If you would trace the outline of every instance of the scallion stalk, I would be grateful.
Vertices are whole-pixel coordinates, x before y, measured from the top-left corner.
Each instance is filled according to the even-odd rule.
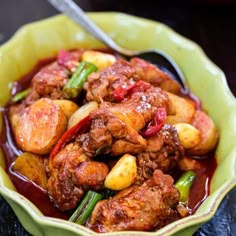
[[[30,89],[26,89],[22,91],[13,96],[11,100],[15,103],[20,101],[28,95],[30,91]]]
[[[85,82],[87,79],[88,75],[97,70],[97,67],[93,64],[89,62],[83,61],[79,64],[79,65],[77,69],[73,74],[71,78],[64,87],[63,90],[64,93],[70,98],[76,98],[79,94],[83,88],[83,86]]]
[[[180,202],[186,202],[188,199],[189,195],[189,191],[192,185],[196,175],[195,172],[191,171],[187,171],[181,176],[175,184],[176,188],[179,190],[180,194]]]
[[[74,222],[78,224],[83,224],[86,222],[93,210],[98,201],[99,201],[103,198],[102,194],[89,190],[74,213],[73,214],[69,219],[69,221]]]

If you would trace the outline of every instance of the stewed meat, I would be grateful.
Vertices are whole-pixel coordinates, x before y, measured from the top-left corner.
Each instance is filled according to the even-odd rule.
[[[92,213],[92,214],[87,226],[100,232],[124,231],[131,230],[147,231],[160,228],[167,224],[168,221],[171,221],[171,218],[176,218],[177,213],[175,209],[179,200],[179,193],[173,184],[174,182],[171,176],[163,174],[160,170],[156,170],[153,175],[153,177],[145,182],[140,186],[133,186],[120,192],[111,199],[100,201],[96,206]]]
[[[73,209],[78,203],[84,195],[88,189],[94,189],[99,190],[103,188],[103,183],[105,178],[108,173],[108,167],[104,163],[100,162],[90,161],[88,157],[84,154],[80,146],[75,143],[70,143],[64,148],[54,157],[49,159],[49,171],[50,177],[48,181],[48,192],[50,196],[58,207],[62,210],[66,210]]]
[[[154,136],[147,139],[147,146],[145,150],[137,155],[137,162],[138,172],[135,183],[138,184],[142,184],[146,180],[152,177],[154,171],[158,169],[162,170],[164,173],[168,173],[175,167],[178,162],[183,156],[184,150],[182,146],[179,141],[177,131],[173,126],[165,124],[159,132]]]
[[[126,87],[131,85],[137,81],[144,81],[168,91],[176,93],[180,91],[180,85],[175,81],[165,72],[159,69],[155,66],[150,63],[139,58],[132,58],[130,62],[120,59],[115,63],[111,66],[99,72],[91,74],[88,78],[88,82],[86,83],[84,87],[87,92],[86,97],[88,101],[94,100],[98,102],[102,100],[109,101],[114,101],[113,91],[120,87]]]
[[[145,91],[132,94],[130,98],[120,103],[114,103],[104,102],[101,104],[99,109],[91,113],[90,117],[92,120],[92,124],[89,132],[78,137],[77,140],[87,154],[94,155],[98,149],[102,148],[114,155],[119,155],[127,153],[137,154],[139,152],[145,149],[146,145],[146,140],[138,132],[153,118],[159,107],[167,108],[168,101],[167,96],[158,88],[152,86]]]

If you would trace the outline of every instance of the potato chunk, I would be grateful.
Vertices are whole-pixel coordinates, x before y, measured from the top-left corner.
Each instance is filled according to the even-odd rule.
[[[79,109],[78,105],[76,103],[69,100],[65,100],[63,99],[61,100],[53,100],[54,102],[60,106],[62,110],[65,114],[68,119],[69,119],[72,114],[78,109]]]
[[[168,96],[169,100],[169,105],[168,110],[172,111],[170,112],[175,114],[168,115],[167,118],[166,122],[169,124],[184,123],[191,123],[192,120],[196,109],[193,102],[185,98],[183,98],[172,93],[168,92],[166,92]]]
[[[177,123],[179,124],[174,124],[175,129],[176,128],[180,142],[181,143],[183,147],[187,149],[192,148],[197,145],[200,141],[201,140],[200,131],[193,126],[189,124],[185,123]]]
[[[199,143],[191,149],[188,150],[189,153],[195,155],[204,155],[213,150],[215,147],[217,143],[218,139],[218,134],[216,130],[216,128],[212,120],[205,112],[201,111],[196,111],[194,117],[192,124],[194,126],[199,130],[201,135],[201,139]]]
[[[14,171],[16,171],[18,172],[41,187],[45,189],[46,189],[47,185],[47,180],[43,157],[30,153],[29,153],[26,152],[17,157],[17,158],[13,167]]]
[[[31,152],[37,154],[48,154],[54,145],[66,130],[67,126],[67,119],[64,113],[59,106],[50,99],[46,98],[43,98],[38,100],[29,107],[25,108],[24,112],[20,118],[17,126],[15,130],[15,136],[17,144],[25,151]]]
[[[130,186],[134,181],[137,174],[137,170],[136,159],[135,157],[129,154],[126,154],[122,156],[111,170],[107,176],[105,180],[105,187],[106,187],[113,190],[121,190],[126,188]]]
[[[84,52],[82,56],[82,61],[87,61],[91,63],[95,64],[99,71],[105,68],[110,66],[116,62],[116,58],[113,55],[97,51],[89,50],[88,50]]]
[[[73,126],[78,123],[84,118],[89,115],[89,113],[97,109],[98,107],[98,103],[94,101],[87,103],[76,110],[71,116],[68,121],[68,129],[69,129]]]

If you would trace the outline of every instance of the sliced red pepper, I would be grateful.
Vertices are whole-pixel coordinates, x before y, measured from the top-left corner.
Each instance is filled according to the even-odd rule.
[[[146,130],[145,131],[141,131],[140,133],[143,137],[147,138],[153,136],[158,133],[165,123],[167,114],[166,113],[166,109],[164,108],[158,108],[158,109],[153,119],[148,125]]]
[[[126,84],[128,83],[124,84],[116,88],[113,92],[114,99],[118,102],[121,102],[125,97],[128,93],[129,90],[133,88],[134,84]]]
[[[50,153],[50,158],[53,158],[67,143],[76,137],[76,135],[81,134],[89,130],[89,129],[91,125],[91,120],[89,116],[87,116],[79,122],[64,133],[58,141]]]
[[[131,95],[136,92],[142,92],[149,88],[151,85],[149,83],[142,81],[138,81],[138,82],[130,84],[124,84],[116,88],[113,92],[114,99],[118,102],[121,102],[125,97],[126,96]]]
[[[151,84],[147,82],[141,80],[137,82],[136,82],[132,88],[128,91],[128,94],[131,95],[134,93],[139,92],[143,92],[147,90],[147,89],[151,87]]]

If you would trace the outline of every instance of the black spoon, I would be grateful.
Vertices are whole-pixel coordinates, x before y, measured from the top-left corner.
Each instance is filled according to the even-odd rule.
[[[105,33],[88,17],[82,9],[71,0],[48,0],[55,8],[66,15],[77,23],[81,25],[84,29],[90,33],[96,38],[106,44],[106,45],[126,58],[128,58],[136,56],[146,60],[171,73],[172,77],[176,80],[182,85],[184,92],[188,92],[189,91],[187,83],[185,78],[181,70],[174,60],[169,56],[165,53],[159,50],[150,50],[136,51],[123,48],[118,45]]]

